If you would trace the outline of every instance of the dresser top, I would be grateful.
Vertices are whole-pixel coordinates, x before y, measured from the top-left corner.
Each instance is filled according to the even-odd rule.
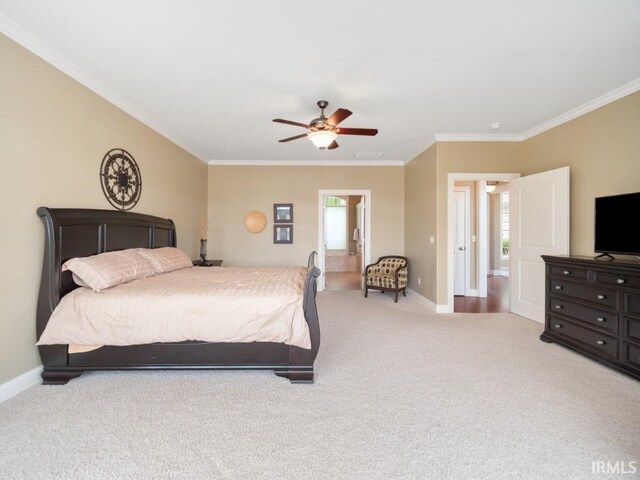
[[[591,267],[602,267],[634,269],[640,269],[640,259],[636,259],[628,257],[624,258],[617,258],[613,260],[606,258],[595,259],[589,256],[569,255],[557,255],[553,256],[547,255],[542,255],[543,260],[548,261],[568,261],[574,263],[578,263],[587,265]]]

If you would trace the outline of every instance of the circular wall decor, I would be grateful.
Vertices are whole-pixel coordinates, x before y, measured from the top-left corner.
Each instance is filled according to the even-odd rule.
[[[259,211],[251,211],[245,215],[244,222],[245,227],[249,232],[254,233],[258,233],[264,230],[267,223],[267,219],[265,214]]]
[[[135,160],[125,149],[116,148],[107,152],[103,158],[100,170],[101,185],[105,196],[111,205],[120,210],[128,210],[134,207],[140,199],[142,182],[140,171]]]

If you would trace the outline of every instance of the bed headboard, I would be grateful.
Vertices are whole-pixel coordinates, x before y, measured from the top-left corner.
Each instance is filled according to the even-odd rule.
[[[61,267],[69,258],[89,256],[110,251],[132,248],[157,248],[176,245],[176,230],[172,220],[143,214],[110,210],[84,209],[57,209],[41,207],[37,211],[45,225],[45,246],[37,314],[37,334],[39,338],[50,316],[62,297],[77,287],[73,280],[70,272],[61,272]]]

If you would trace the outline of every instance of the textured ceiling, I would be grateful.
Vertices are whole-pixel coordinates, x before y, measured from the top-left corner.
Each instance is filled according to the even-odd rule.
[[[292,0],[254,1],[174,1],[0,0],[0,28],[52,62],[123,107],[206,160],[353,160],[358,152],[384,152],[380,161],[409,160],[437,134],[493,134],[491,123],[502,122],[499,134],[520,134],[640,77],[640,2],[636,0],[548,0],[428,1],[422,0],[319,2]],[[303,132],[299,128],[271,123],[277,117],[306,122],[317,116],[316,100],[329,100],[328,113],[341,106],[355,112],[342,126],[379,128],[378,137],[339,137],[340,149],[320,152],[306,139],[280,145],[276,140]]]

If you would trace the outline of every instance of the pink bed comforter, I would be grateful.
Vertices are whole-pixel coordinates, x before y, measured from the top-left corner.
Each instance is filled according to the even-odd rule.
[[[88,288],[79,288],[64,297],[53,313],[37,345],[60,344],[74,345],[76,351],[83,351],[103,345],[129,345],[192,340],[212,342],[279,342],[307,349],[311,348],[309,332],[302,308],[302,293],[307,269],[298,267],[263,267],[241,268],[193,267],[134,281],[97,293]]]

